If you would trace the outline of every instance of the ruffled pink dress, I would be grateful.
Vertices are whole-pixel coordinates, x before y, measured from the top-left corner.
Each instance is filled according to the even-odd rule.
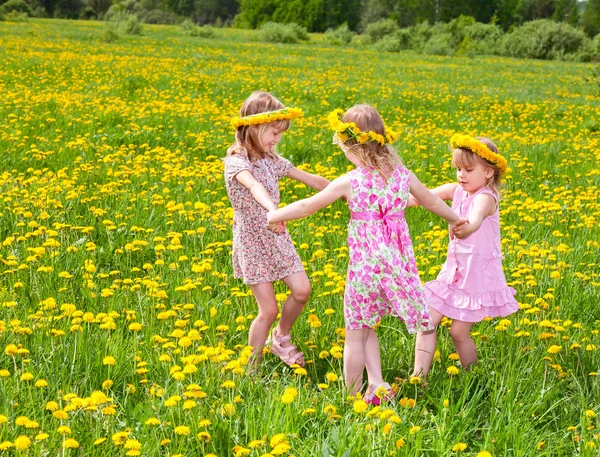
[[[485,218],[479,229],[464,240],[454,239],[449,240],[447,259],[436,280],[425,283],[425,292],[430,308],[434,309],[449,318],[465,322],[478,322],[487,317],[502,317],[507,316],[519,310],[519,306],[515,298],[516,291],[507,285],[502,267],[499,212],[498,207],[494,214]],[[458,185],[453,196],[452,209],[462,218],[467,219],[476,195],[485,193],[490,195],[497,201],[496,195],[489,189],[485,187],[470,196]]]

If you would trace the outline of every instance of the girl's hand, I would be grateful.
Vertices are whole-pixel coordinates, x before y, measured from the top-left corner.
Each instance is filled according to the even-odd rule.
[[[281,222],[277,223],[272,223],[268,224],[268,228],[273,232],[277,234],[281,234],[285,232],[286,228],[285,222]]]
[[[286,225],[285,222],[271,222],[271,221],[273,217],[273,213],[277,210],[272,210],[267,213],[267,218],[268,228],[273,232],[277,234],[279,234],[284,233],[286,229]]]
[[[454,224],[450,224],[451,230],[452,235],[459,239],[463,239],[467,237],[471,234],[478,228],[473,225],[469,223],[469,221],[464,219],[460,219],[459,221]]]
[[[449,223],[449,231],[451,238],[456,237],[460,239],[466,238],[474,230],[471,230],[466,236],[463,232],[466,230],[465,226],[469,225],[467,219],[460,219],[454,223]]]

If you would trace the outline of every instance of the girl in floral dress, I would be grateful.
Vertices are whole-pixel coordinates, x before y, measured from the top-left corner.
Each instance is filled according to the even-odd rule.
[[[456,134],[451,139],[450,144],[453,150],[452,165],[457,171],[457,182],[443,185],[431,191],[443,199],[452,201],[452,208],[462,217],[468,219],[468,223],[456,228],[449,243],[446,261],[436,280],[425,283],[425,291],[431,312],[432,321],[435,327],[439,324],[444,316],[452,319],[450,333],[463,367],[467,368],[478,360],[475,344],[470,335],[472,326],[486,317],[505,317],[519,310],[514,288],[507,286],[502,267],[498,200],[502,175],[507,171],[507,161],[499,153],[495,144],[487,138]],[[413,376],[427,376],[436,347],[436,333],[435,328],[418,334],[415,351],[415,364]],[[417,201],[411,199],[410,206],[415,206],[419,199],[415,196]]]
[[[301,109],[285,108],[283,104],[269,93],[257,91],[250,95],[240,109],[240,115],[231,121],[236,131],[236,143],[229,148],[224,170],[227,193],[234,211],[232,256],[235,277],[242,278],[252,291],[258,305],[258,315],[251,324],[248,344],[253,347],[255,364],[259,364],[261,354],[271,327],[277,318],[279,310],[273,285],[274,281],[281,280],[289,287],[290,293],[282,307],[280,320],[271,333],[268,344],[273,354],[278,356],[287,364],[304,366],[304,356],[290,340],[291,328],[307,302],[310,292],[310,283],[284,223],[269,228],[266,219],[267,211],[277,209],[280,199],[279,180],[285,176],[303,183],[318,190],[325,188],[330,182],[326,179],[303,171],[293,166],[290,161],[279,156],[275,149],[284,131],[288,129],[291,119],[301,115]]]
[[[366,401],[379,404],[381,398],[393,396],[390,385],[383,380],[377,334],[373,328],[383,316],[390,314],[401,319],[410,333],[431,329],[431,320],[415,261],[412,245],[404,215],[410,193],[418,197],[424,207],[446,219],[452,226],[464,222],[440,199],[427,190],[414,174],[405,168],[396,152],[389,145],[394,135],[385,126],[377,111],[369,105],[357,105],[345,112],[336,109],[328,118],[335,132],[334,143],[340,146],[348,160],[356,166],[354,170],[336,179],[324,190],[313,196],[268,213],[267,220],[272,224],[305,217],[341,198],[347,199],[351,215],[348,231],[349,263],[344,300],[344,313],[346,332],[344,355],[344,374],[347,387],[354,394],[361,389],[363,372],[366,367],[368,378]]]

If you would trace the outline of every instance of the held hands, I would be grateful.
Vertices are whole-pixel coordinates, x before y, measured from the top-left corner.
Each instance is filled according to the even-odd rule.
[[[463,239],[467,237],[477,229],[465,219],[460,219],[454,223],[449,223],[449,231],[453,239],[455,237],[459,239]]]
[[[285,232],[286,228],[285,222],[271,222],[272,216],[275,210],[272,210],[267,213],[267,218],[268,228],[273,232],[277,234],[281,234]]]

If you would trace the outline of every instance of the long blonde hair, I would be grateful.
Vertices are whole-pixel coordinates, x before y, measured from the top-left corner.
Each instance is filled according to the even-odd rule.
[[[452,150],[453,154],[452,159],[452,166],[456,168],[472,168],[478,163],[486,167],[492,168],[494,172],[492,177],[487,180],[486,186],[495,193],[499,200],[501,196],[500,190],[502,186],[502,174],[500,168],[496,165],[486,160],[468,149],[462,148],[456,148]],[[482,143],[493,152],[497,154],[499,153],[497,146],[493,143],[491,139],[484,137],[473,137]]]
[[[376,142],[372,142],[360,143],[352,138],[343,143],[348,147],[349,152],[356,157],[364,164],[373,168],[380,173],[386,181],[391,176],[398,165],[402,165],[402,161],[395,150],[389,145],[382,145]],[[342,119],[343,123],[354,122],[359,129],[364,132],[371,131],[386,137],[385,125],[381,117],[374,107],[367,104],[358,104],[347,110]]]
[[[290,124],[290,120],[281,120],[264,124],[246,126],[240,126],[236,131],[235,136],[236,142],[228,149],[227,154],[229,156],[246,151],[248,157],[251,162],[261,159],[267,156],[273,158],[278,158],[277,154],[271,151],[265,151],[264,147],[261,143],[261,137],[267,127],[271,127],[277,131],[284,131],[288,129]],[[262,91],[255,91],[245,100],[240,110],[239,116],[243,117],[285,108],[283,103],[269,93]]]

